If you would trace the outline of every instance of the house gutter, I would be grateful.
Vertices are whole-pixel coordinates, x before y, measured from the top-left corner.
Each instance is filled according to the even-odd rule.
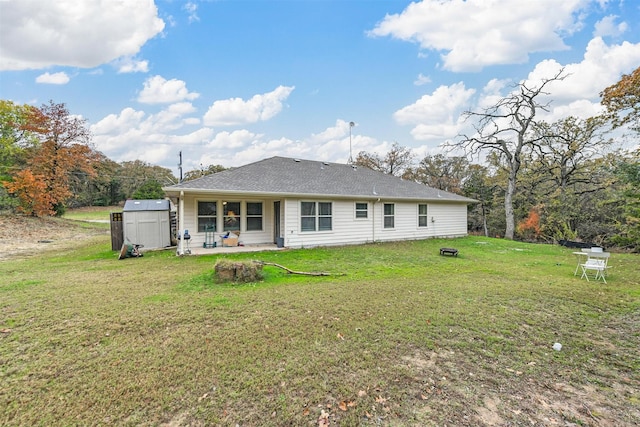
[[[246,196],[261,197],[286,198],[303,198],[326,199],[349,200],[370,200],[371,195],[355,194],[342,194],[308,193],[277,192],[269,191],[255,191],[219,189],[187,188],[181,188],[180,195],[184,192],[225,196],[226,195],[237,195],[240,193]],[[385,200],[397,202],[406,202],[425,201],[434,203],[436,202],[459,203],[464,204],[477,203],[477,200],[472,199],[461,196],[454,198],[440,197],[427,197],[423,196],[409,197],[405,196],[401,197],[390,195],[382,195],[378,197],[385,197]],[[177,194],[177,191],[167,186],[162,189],[168,194]]]

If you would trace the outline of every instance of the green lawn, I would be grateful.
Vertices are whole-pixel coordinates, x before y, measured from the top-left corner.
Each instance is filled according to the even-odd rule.
[[[343,276],[313,277],[292,275],[267,265],[264,282],[240,285],[215,285],[212,275],[217,255],[177,257],[173,251],[147,253],[143,258],[118,260],[105,235],[68,251],[0,262],[0,425],[59,425],[274,426],[361,425],[602,425],[631,426],[640,424],[640,256],[614,253],[607,285],[574,278],[575,258],[567,248],[476,237],[246,254],[224,258],[255,259],[282,264],[294,270],[347,273]],[[437,255],[441,246],[453,246],[461,252],[457,258]],[[556,341],[564,346],[558,353],[551,348]]]
[[[97,221],[110,222],[110,212],[122,212],[123,207],[113,206],[108,207],[87,207],[68,210],[63,216],[64,218],[79,221]]]

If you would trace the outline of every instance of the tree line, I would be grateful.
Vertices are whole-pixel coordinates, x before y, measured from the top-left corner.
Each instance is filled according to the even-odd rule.
[[[551,123],[537,118],[550,107],[541,101],[548,95],[546,88],[553,82],[561,82],[566,76],[563,70],[534,87],[520,82],[508,95],[482,110],[464,112],[465,117],[473,123],[473,135],[462,135],[447,147],[464,155],[448,156],[442,154],[428,155],[416,163],[412,150],[395,143],[387,154],[360,152],[354,162],[359,165],[476,199],[478,203],[469,207],[469,231],[491,236],[537,241],[581,240],[601,245],[622,247],[637,251],[640,247],[640,152],[638,137],[640,130],[640,68],[601,92],[602,104],[607,109],[602,115],[585,119],[569,116]],[[484,156],[483,164],[474,164],[468,159]],[[635,149],[623,149],[618,142],[624,141]]]
[[[640,68],[601,92],[601,102],[606,110],[601,116],[584,119],[570,116],[551,123],[538,118],[550,105],[542,101],[548,95],[547,88],[552,82],[561,82],[567,76],[563,70],[536,85],[520,83],[506,96],[480,111],[466,111],[463,116],[473,124],[473,132],[445,145],[463,155],[428,155],[417,162],[412,150],[397,143],[386,154],[360,152],[354,162],[358,165],[475,199],[477,203],[469,206],[469,230],[479,234],[536,241],[581,240],[607,246],[615,245],[637,251],[640,247],[640,149],[637,144],[640,130]],[[129,198],[145,199],[165,197],[161,187],[178,182],[171,170],[140,161],[114,162],[94,148],[86,121],[70,114],[65,105],[52,102],[37,107],[0,100],[0,211],[16,211],[35,216],[60,215],[69,207],[115,205]],[[225,170],[222,165],[211,165],[185,173],[184,181]],[[618,144],[623,139],[630,140],[635,149],[623,151]],[[481,157],[483,162],[473,163],[470,159]]]

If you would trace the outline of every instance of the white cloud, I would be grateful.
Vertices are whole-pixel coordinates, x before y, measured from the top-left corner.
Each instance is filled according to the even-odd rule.
[[[475,93],[475,89],[466,89],[463,81],[449,86],[440,86],[430,95],[424,95],[414,103],[395,112],[393,116],[397,123],[404,125],[415,125],[410,134],[417,140],[435,139],[440,142],[457,134],[460,128],[459,117],[462,111],[469,108],[471,99]]]
[[[198,6],[196,3],[189,1],[183,7],[183,9],[187,12],[188,16],[188,19],[189,23],[192,23],[200,20],[199,15],[198,17],[197,10]]]
[[[158,11],[153,1],[127,1],[93,0],[89,1],[65,0],[48,1],[36,0],[3,0],[0,18],[0,70],[17,70],[45,68],[53,65],[92,68],[123,56],[131,56],[137,54],[145,43],[163,30],[165,25],[158,15]]]
[[[128,73],[133,73],[138,72],[147,73],[149,70],[149,64],[147,60],[139,60],[126,56],[128,57],[123,57],[113,62],[118,70],[117,72],[121,74]]]
[[[594,36],[599,37],[613,36],[616,37],[621,35],[626,32],[628,28],[628,24],[626,22],[622,22],[618,24],[615,22],[618,17],[614,15],[610,15],[605,17],[601,20],[596,23],[595,26]]]
[[[527,78],[527,85],[538,85],[542,79],[552,77],[564,66],[567,77],[562,81],[550,83],[546,88],[554,104],[564,105],[583,99],[589,100],[593,102],[599,102],[599,95],[602,90],[618,81],[622,74],[629,73],[635,69],[640,61],[640,43],[635,44],[627,42],[616,45],[607,45],[601,37],[596,37],[589,42],[582,61],[578,63],[561,64],[554,60],[546,60],[538,63]]]
[[[420,73],[415,81],[414,80],[414,85],[419,86],[421,86],[432,82],[431,78]]]
[[[64,72],[52,73],[47,72],[41,75],[36,78],[36,83],[51,84],[63,85],[68,83],[70,80],[69,76]]]
[[[337,139],[342,139],[347,137],[347,143],[350,129],[350,122],[348,122],[340,119],[336,121],[335,126],[330,127],[321,132],[317,134],[312,134],[309,140],[314,143],[320,142],[324,142]],[[352,128],[351,134],[354,133]]]
[[[206,148],[209,149],[223,150],[228,149],[237,149],[245,146],[256,140],[262,136],[243,129],[230,132],[226,131],[220,132],[207,144]]]
[[[283,103],[288,97],[295,87],[279,86],[274,91],[263,94],[254,95],[251,99],[247,100],[237,98],[215,101],[209,108],[207,112],[204,116],[204,123],[208,126],[226,126],[250,123],[269,120],[280,112],[283,107]]]
[[[338,118],[335,124],[321,131],[301,140],[293,140],[284,137],[275,139],[264,139],[264,135],[252,133],[246,130],[218,133],[205,150],[193,151],[191,167],[196,168],[200,165],[220,164],[228,167],[239,166],[273,156],[282,156],[345,163],[349,156],[349,145],[348,122]],[[386,153],[392,146],[391,142],[380,142],[373,138],[360,135],[354,132],[352,140],[354,157],[360,151]]]
[[[189,92],[184,81],[175,79],[167,80],[161,76],[157,75],[147,79],[144,83],[144,86],[138,97],[138,101],[142,103],[152,104],[177,102],[184,100],[193,100],[199,97],[199,93]]]
[[[527,62],[529,53],[535,52],[567,50],[563,37],[573,33],[582,26],[580,11],[589,4],[590,0],[548,0],[526,1],[500,0],[425,0],[421,2],[412,3],[400,14],[387,15],[369,34],[373,36],[389,36],[402,40],[418,43],[422,49],[442,51],[443,69],[454,71],[478,71],[487,65],[521,63]]]
[[[110,114],[98,122],[90,126],[96,148],[115,161],[120,161],[141,159],[148,162],[159,163],[165,160],[163,156],[169,155],[172,150],[179,151],[183,146],[208,144],[213,134],[213,129],[206,127],[201,127],[189,132],[184,132],[189,126],[199,123],[199,119],[186,116],[196,111],[194,107],[188,102],[181,102],[169,106],[156,114],[147,114],[129,107],[124,109],[118,114]]]

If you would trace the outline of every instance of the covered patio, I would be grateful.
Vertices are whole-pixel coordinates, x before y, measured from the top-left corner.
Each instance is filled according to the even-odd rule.
[[[201,246],[191,247],[189,254],[185,244],[185,255],[213,255],[224,254],[243,253],[254,252],[271,251],[284,250],[287,248],[280,248],[273,244],[258,244],[254,245],[225,247],[218,245],[217,247],[209,248],[205,248]],[[179,246],[171,249],[179,250]]]

